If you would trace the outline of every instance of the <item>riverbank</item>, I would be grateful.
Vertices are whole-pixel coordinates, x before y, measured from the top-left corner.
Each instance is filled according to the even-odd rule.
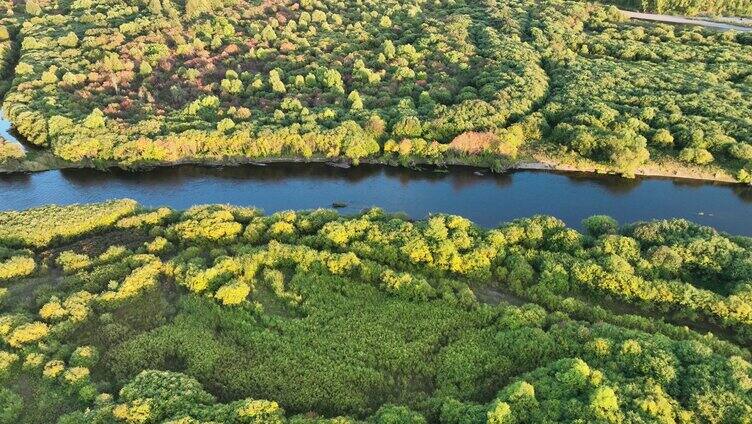
[[[359,160],[360,164],[413,168],[429,167],[465,167],[476,168],[495,173],[502,173],[523,170],[602,175],[616,175],[627,178],[642,177],[701,181],[705,182],[744,185],[727,172],[719,168],[707,169],[687,166],[666,158],[638,167],[632,174],[626,174],[597,163],[581,163],[577,164],[558,160],[539,154],[530,154],[514,160],[501,157],[494,158],[450,159],[439,161],[431,161],[417,158],[409,161],[401,161],[394,158],[370,158]],[[308,158],[294,157],[247,158],[243,157],[208,159],[196,159],[125,166],[116,162],[96,162],[91,161],[75,162],[64,161],[46,152],[37,154],[34,160],[21,161],[0,167],[0,174],[32,173],[66,169],[85,169],[139,171],[188,165],[211,167],[232,167],[248,165],[264,166],[274,164],[298,164],[303,163],[328,164],[335,167],[346,168],[359,165],[346,158],[314,157]]]
[[[635,176],[655,178],[665,178],[681,180],[691,180],[746,185],[727,175],[717,175],[710,173],[693,170],[661,170],[654,166],[645,166],[634,171]],[[542,162],[523,162],[509,167],[508,170],[536,170],[556,172],[587,173],[597,174],[618,175],[623,176],[625,175],[612,171],[604,171],[593,168],[584,168],[563,164],[553,164]]]
[[[732,175],[723,169],[717,168],[706,169],[698,166],[689,166],[667,157],[663,157],[635,169],[632,174],[628,175],[600,164],[580,160],[578,164],[557,160],[546,156],[534,155],[532,160],[518,162],[508,168],[510,170],[537,170],[568,173],[581,173],[596,174],[617,175],[627,178],[639,177],[662,178],[681,180],[688,180],[742,185],[748,185],[739,181]]]
[[[684,164],[668,156],[654,159],[649,163],[639,167],[629,174],[606,165],[575,157],[555,157],[544,152],[545,149],[523,149],[517,158],[487,155],[455,157],[433,160],[415,157],[407,158],[381,157],[362,158],[355,163],[351,159],[344,157],[330,157],[314,156],[309,158],[289,156],[260,158],[238,157],[206,158],[195,158],[169,162],[161,162],[126,164],[113,161],[88,160],[77,162],[66,161],[54,155],[51,151],[30,146],[20,141],[12,134],[9,122],[0,114],[0,123],[7,123],[2,129],[3,135],[23,148],[26,157],[20,160],[10,160],[0,166],[0,174],[32,173],[66,169],[91,169],[104,170],[117,169],[136,172],[150,169],[190,165],[217,167],[295,163],[326,163],[338,167],[357,166],[358,163],[387,166],[418,168],[426,166],[443,167],[472,167],[498,173],[510,172],[517,170],[532,170],[565,173],[616,175],[631,179],[636,176],[735,184],[743,184],[725,170],[715,167],[711,169]]]

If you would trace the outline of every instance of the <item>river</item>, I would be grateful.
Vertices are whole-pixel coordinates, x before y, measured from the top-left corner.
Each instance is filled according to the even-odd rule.
[[[2,138],[9,142],[15,143],[19,145],[24,151],[28,151],[25,145],[19,141],[13,133],[11,123],[7,120],[4,117],[2,110],[0,108],[0,138]]]
[[[0,210],[21,209],[43,205],[94,202],[117,198],[132,198],[147,206],[166,206],[183,209],[196,204],[225,203],[258,207],[269,213],[281,210],[331,207],[334,202],[347,204],[343,213],[354,213],[364,208],[378,206],[393,212],[402,211],[414,218],[422,218],[431,213],[450,213],[468,217],[480,225],[490,227],[517,218],[541,214],[554,215],[577,228],[582,219],[595,214],[610,214],[622,223],[661,218],[683,217],[734,234],[752,236],[752,187],[649,178],[630,180],[615,176],[600,176],[532,171],[521,171],[500,175],[478,172],[470,168],[458,167],[444,173],[427,170],[420,171],[371,165],[342,169],[320,164],[278,164],[266,166],[248,166],[217,168],[182,166],[137,173],[123,171],[61,170],[30,174],[13,174],[0,176]]]

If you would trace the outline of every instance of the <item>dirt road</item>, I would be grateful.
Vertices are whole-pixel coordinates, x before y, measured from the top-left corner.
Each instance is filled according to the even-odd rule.
[[[635,12],[626,11],[622,11],[625,15],[631,19],[645,20],[650,21],[675,24],[696,25],[721,30],[723,31],[734,30],[742,32],[748,32],[752,31],[752,27],[741,26],[720,22],[715,22],[706,20],[689,18],[678,16],[656,14]]]

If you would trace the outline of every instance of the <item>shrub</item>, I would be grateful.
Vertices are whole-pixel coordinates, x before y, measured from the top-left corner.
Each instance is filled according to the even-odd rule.
[[[280,424],[284,423],[284,411],[276,402],[264,400],[255,400],[249,399],[240,402],[236,410],[237,417],[241,422],[257,424],[265,423],[272,424]]]
[[[23,398],[9,389],[4,387],[0,387],[0,423],[13,423],[17,421],[23,410]]]
[[[373,418],[373,423],[386,424],[398,423],[411,424],[423,424],[427,422],[423,416],[403,406],[387,405],[383,405],[376,413]]]
[[[221,286],[216,292],[215,297],[225,305],[236,305],[242,303],[247,297],[251,290],[247,284],[242,282],[236,282]]]
[[[615,234],[618,229],[618,222],[609,216],[597,215],[587,218],[582,221],[582,225],[588,232],[592,236],[597,237],[608,234]]]
[[[75,350],[71,356],[70,361],[70,365],[77,367],[81,367],[90,368],[95,365],[98,360],[99,356],[98,352],[96,348],[92,346],[78,346]]]
[[[62,268],[64,273],[69,274],[74,273],[90,266],[91,260],[86,254],[78,254],[72,251],[64,251],[59,254],[56,260],[56,264]]]
[[[98,204],[63,206],[48,206],[21,211],[0,212],[0,241],[8,245],[18,245],[40,247],[48,246],[53,240],[62,240],[81,235],[102,228],[110,226],[121,218],[134,212],[137,205],[135,201],[129,200],[118,200]]]
[[[454,138],[449,145],[451,149],[464,154],[479,154],[485,152],[491,151],[492,147],[498,142],[498,137],[494,134],[490,132],[478,133],[480,132],[465,132]]]
[[[19,359],[19,356],[16,354],[0,350],[0,381],[4,380],[10,373],[12,368]]]
[[[4,261],[0,262],[0,281],[13,279],[16,278],[27,277],[35,272],[36,266],[34,259],[26,256],[14,256]]]
[[[652,143],[662,147],[669,147],[674,145],[674,139],[672,135],[668,130],[664,129],[658,129],[654,134],[652,138]]]
[[[35,322],[21,325],[14,329],[6,339],[9,345],[13,347],[19,347],[25,344],[36,342],[46,337],[49,331],[47,324],[40,322]]]

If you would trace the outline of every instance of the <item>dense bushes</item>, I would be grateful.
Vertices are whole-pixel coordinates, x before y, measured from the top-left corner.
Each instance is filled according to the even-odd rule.
[[[3,96],[10,87],[10,78],[13,72],[13,67],[17,53],[17,46],[14,42],[14,32],[11,23],[11,15],[3,14],[4,5],[0,3],[0,33],[0,96]],[[3,158],[0,153],[0,160]]]
[[[186,159],[261,158],[280,156],[347,158],[354,161],[379,154],[388,137],[409,143],[421,140],[447,142],[460,133],[471,130],[502,130],[510,121],[528,112],[546,93],[546,77],[535,51],[528,45],[498,32],[485,15],[503,18],[510,10],[491,2],[471,6],[451,2],[406,4],[398,1],[381,2],[369,1],[357,8],[329,1],[301,6],[295,1],[250,8],[244,1],[219,5],[205,13],[188,13],[180,20],[174,6],[99,1],[28,19],[20,34],[22,48],[13,88],[4,107],[20,132],[34,143],[51,147],[54,153],[67,160],[97,159],[122,163],[173,162]],[[43,88],[46,97],[57,100],[40,109],[34,105],[35,90]],[[217,67],[206,59],[217,55]],[[405,154],[420,155],[422,148]]]
[[[751,131],[746,114],[749,109],[750,44],[745,35],[705,32],[700,29],[629,23],[613,8],[564,0],[460,1],[366,1],[356,6],[330,0],[305,3],[287,0],[254,6],[243,0],[201,7],[185,3],[94,0],[66,7],[39,1],[43,13],[18,15],[14,34],[20,53],[11,87],[2,108],[21,134],[63,159],[96,166],[117,164],[125,166],[192,161],[230,162],[276,158],[375,160],[406,164],[414,162],[462,162],[496,167],[517,160],[543,159],[589,169],[594,167],[629,174],[653,160],[673,159],[672,166],[721,168],[745,183],[752,173],[748,150]],[[668,2],[640,7],[696,9],[697,2]],[[713,8],[747,7],[746,3],[713,2]]]
[[[728,422],[750,413],[750,319],[749,281],[752,276],[752,242],[679,220],[620,225],[603,215],[585,221],[582,234],[549,217],[534,217],[483,230],[462,217],[437,215],[416,223],[374,209],[346,218],[330,210],[280,212],[266,217],[250,207],[199,206],[180,213],[169,209],[141,210],[131,201],[98,204],[15,212],[0,227],[5,234],[23,234],[29,249],[0,251],[0,265],[27,258],[31,268],[1,283],[8,288],[0,308],[0,371],[2,414],[18,422],[238,422],[308,423],[369,421],[373,423],[550,422],[623,422],[632,421]],[[65,247],[55,247],[37,234],[62,226],[79,227],[77,216],[100,216],[97,235],[89,227],[65,234]]]
[[[11,257],[0,261],[0,281],[27,276],[33,273],[35,269],[35,262],[33,258],[22,256],[13,256]]]
[[[121,200],[104,203],[81,206],[50,206],[19,212],[14,211],[0,212],[0,243],[9,246],[17,246],[44,247],[57,240],[62,240],[81,235],[101,228],[110,226],[126,215],[133,213],[137,207],[136,202],[129,200]]]

